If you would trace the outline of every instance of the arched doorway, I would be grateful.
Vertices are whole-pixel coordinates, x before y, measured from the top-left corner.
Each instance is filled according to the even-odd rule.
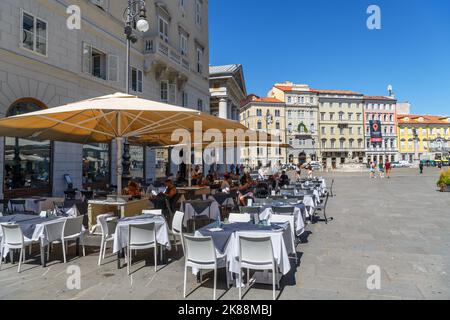
[[[14,137],[5,137],[4,150],[4,197],[9,198],[22,197],[38,195],[51,195],[52,191],[52,143],[49,141],[41,141],[30,138],[25,139]],[[48,108],[41,102],[32,98],[22,98],[11,104],[6,114],[7,117],[18,115],[41,110]]]

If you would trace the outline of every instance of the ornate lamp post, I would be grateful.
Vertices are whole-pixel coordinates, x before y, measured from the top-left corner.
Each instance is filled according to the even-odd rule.
[[[419,143],[418,132],[416,128],[413,128],[414,144],[414,164],[415,166],[419,166],[420,161],[419,156]]]
[[[269,110],[267,110],[266,116],[265,121],[266,119],[266,131],[268,135],[269,133],[269,125],[272,124],[273,120],[273,119],[272,115],[271,115]],[[266,152],[267,160],[265,161],[269,161],[268,154],[269,149],[269,145],[267,143],[266,148]],[[268,162],[265,163],[268,164]]]
[[[134,32],[135,27],[139,31],[143,33],[147,32],[149,29],[149,24],[146,18],[146,4],[144,0],[128,0],[128,5],[124,11],[123,18],[125,25],[124,31],[127,41],[126,74],[126,92],[130,94],[130,76],[131,54],[131,44],[137,43],[138,39]],[[130,178],[130,161],[131,157],[129,151],[130,151],[130,147],[126,139],[124,146],[123,159],[122,164],[123,162],[122,168],[118,168],[118,170],[123,170],[122,176],[125,178]]]

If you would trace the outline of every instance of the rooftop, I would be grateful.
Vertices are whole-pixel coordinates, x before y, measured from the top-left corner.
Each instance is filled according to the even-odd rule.
[[[215,66],[211,66],[209,67],[209,71],[210,75],[215,75],[219,74],[230,73],[230,74],[235,72],[242,66],[239,64],[229,64],[231,65]]]
[[[398,115],[397,118],[399,123],[418,124],[416,123],[433,124],[445,124],[450,125],[450,116],[443,116],[423,115]]]

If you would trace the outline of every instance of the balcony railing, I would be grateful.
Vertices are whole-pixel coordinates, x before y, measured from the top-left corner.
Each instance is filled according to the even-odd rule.
[[[173,47],[156,36],[155,38],[149,38],[145,39],[145,54],[151,54],[156,55],[173,63],[179,66],[185,70],[190,72],[190,64],[188,60],[182,57],[178,50]]]

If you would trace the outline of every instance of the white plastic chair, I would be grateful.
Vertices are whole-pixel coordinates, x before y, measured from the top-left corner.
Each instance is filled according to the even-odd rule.
[[[230,213],[228,220],[231,223],[247,223],[251,221],[251,216],[250,214],[242,213],[244,214],[238,213]]]
[[[275,291],[276,285],[276,274],[277,266],[275,261],[271,239],[270,237],[239,235],[239,283],[242,284],[242,269],[247,268],[247,284],[249,284],[249,270],[272,270],[273,280],[273,300],[276,299]],[[242,300],[242,286],[239,284],[239,299]]]
[[[146,224],[134,224],[129,225],[128,235],[127,256],[127,272],[130,276],[130,269],[132,261],[132,256],[131,254],[132,250],[142,250],[154,248],[154,252],[155,272],[157,271],[157,253],[156,232],[155,223],[150,223]]]
[[[163,214],[161,209],[157,209],[155,210],[142,210],[142,214],[145,215],[155,215],[162,216],[162,214]]]
[[[2,263],[5,249],[14,250],[20,250],[18,270],[19,274],[21,270],[21,263],[25,261],[26,247],[32,244],[32,241],[28,240],[25,240],[21,229],[19,225],[15,224],[1,224],[2,232],[3,236],[2,237],[0,255],[0,271],[1,269]],[[13,259],[13,255],[11,254],[11,258]]]
[[[172,221],[172,228],[169,232],[171,236],[172,236],[175,243],[175,247],[177,252],[178,250],[177,237],[179,237],[181,242],[183,253],[185,253],[185,251],[183,239],[183,227],[184,213],[180,211],[176,211]]]
[[[292,243],[293,251],[294,249],[296,264],[298,261],[298,257],[295,244],[295,237],[296,239],[295,232],[295,227],[294,216],[280,215],[278,215],[274,214],[270,216],[269,221],[271,223],[286,223],[288,222],[290,226]]]
[[[75,218],[69,218],[65,219],[62,232],[61,239],[64,263],[66,263],[66,253],[68,249],[68,241],[75,241],[78,239],[80,240],[80,244],[82,247],[83,252],[83,256],[85,256],[85,249],[83,235],[84,235],[83,226],[83,215]]]
[[[227,287],[229,287],[229,278],[228,265],[225,257],[221,259],[217,259],[215,248],[211,237],[197,237],[184,235],[184,243],[186,252],[184,274],[184,298],[186,298],[187,267],[196,268],[201,272],[204,270],[214,270],[214,281],[213,300],[216,300],[217,270],[219,268],[226,267]]]
[[[113,219],[115,215],[111,214],[104,214],[102,215],[97,216],[97,221],[100,226],[102,234],[101,244],[100,248],[98,264],[100,267],[101,263],[101,259],[105,259],[106,248],[108,242],[112,242],[114,239],[114,235],[115,231],[116,221],[112,220],[108,221],[109,219]]]

